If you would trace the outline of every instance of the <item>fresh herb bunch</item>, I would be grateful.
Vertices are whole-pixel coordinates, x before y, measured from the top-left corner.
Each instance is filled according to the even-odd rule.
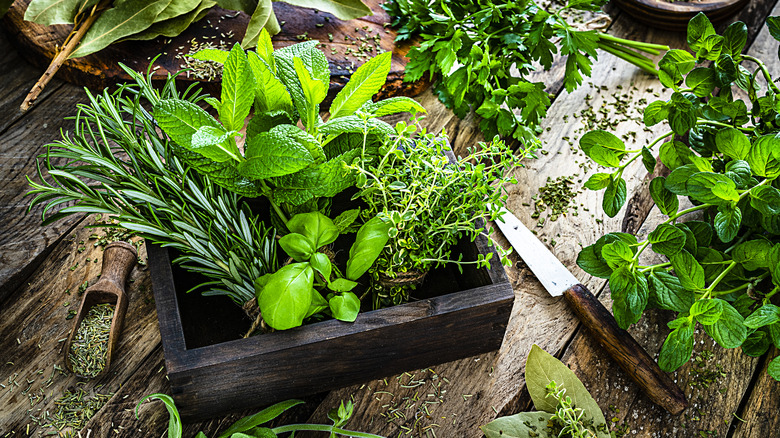
[[[350,226],[349,221],[339,220],[340,226],[320,212],[299,213],[288,221],[287,226],[290,232],[279,239],[279,246],[295,261],[284,266],[277,271],[258,278],[255,283],[257,300],[263,319],[271,328],[283,330],[302,325],[304,319],[321,312],[326,312],[336,319],[348,322],[354,322],[361,308],[361,301],[352,290],[358,285],[357,280],[368,270],[387,243],[390,225],[375,217],[363,224],[358,230],[356,239],[349,252],[345,276],[332,262],[331,257],[323,250]],[[352,215],[352,221],[358,216]]]
[[[638,321],[646,308],[660,308],[678,312],[677,318],[667,324],[672,331],[660,350],[659,365],[666,371],[675,370],[690,359],[694,343],[694,333],[697,322],[720,345],[726,348],[742,347],[743,352],[754,357],[766,353],[772,345],[780,347],[780,308],[771,302],[780,289],[780,153],[778,100],[780,91],[762,60],[741,53],[748,37],[745,24],[737,21],[719,36],[703,13],[689,21],[687,39],[691,52],[671,49],[659,63],[661,82],[674,90],[669,100],[651,102],[644,111],[644,122],[649,127],[668,120],[671,130],[640,150],[628,150],[620,139],[605,131],[589,131],[579,142],[583,150],[595,163],[617,169],[612,173],[597,173],[590,177],[585,187],[596,190],[605,189],[603,207],[608,216],[615,216],[626,201],[626,184],[621,175],[628,164],[640,158],[651,174],[657,163],[652,151],[657,145],[660,160],[672,173],[653,178],[648,188],[655,204],[667,218],[641,242],[632,234],[609,233],[579,253],[578,265],[592,275],[609,279],[615,317],[623,329]],[[648,248],[670,261],[648,266],[640,264],[640,255]],[[769,17],[768,24],[771,35],[780,41],[780,17]],[[780,381],[780,357],[769,363],[769,374]],[[694,212],[704,213],[701,221],[680,222],[683,217]],[[680,197],[687,198],[694,206],[681,208]],[[742,64],[757,66],[753,72]],[[674,135],[682,136],[685,141],[675,141]],[[762,77],[767,87],[762,91]]]
[[[533,345],[527,359],[525,370],[526,385],[537,412],[523,412],[510,416],[498,418],[481,428],[487,438],[526,437],[553,438],[610,438],[606,421],[598,405],[582,383],[571,370],[557,359],[537,346]]]
[[[331,410],[328,414],[328,418],[332,421],[333,425],[315,424],[296,424],[284,425],[273,428],[262,427],[262,425],[272,421],[286,411],[305,402],[293,399],[275,404],[255,414],[241,418],[220,434],[217,438],[275,438],[281,434],[290,433],[292,437],[297,431],[304,431],[327,432],[330,438],[335,438],[339,435],[357,438],[384,438],[373,434],[343,429],[343,427],[352,417],[354,406],[352,402],[341,402],[338,408]],[[136,418],[138,418],[138,409],[144,401],[157,399],[163,402],[169,414],[168,438],[182,438],[182,423],[173,398],[165,394],[155,393],[146,396],[138,403],[135,410]],[[194,438],[208,438],[202,431],[197,434]]]
[[[651,73],[656,73],[653,62],[639,52],[658,55],[660,50],[668,50],[667,46],[630,41],[593,30],[578,30],[566,22],[561,13],[569,9],[596,11],[606,2],[599,0],[571,0],[558,11],[548,11],[531,0],[514,1],[500,0],[435,1],[423,0],[392,0],[383,6],[395,20],[393,25],[399,28],[398,40],[406,40],[417,34],[421,37],[420,45],[410,50],[405,80],[414,82],[427,73],[436,80],[434,90],[444,104],[463,119],[472,108],[482,119],[479,125],[486,139],[497,135],[521,139],[530,150],[540,145],[536,136],[540,119],[544,118],[551,101],[543,83],[533,83],[525,78],[534,68],[531,63],[538,62],[545,69],[549,69],[559,49],[553,41],[559,38],[560,54],[567,56],[564,83],[567,91],[572,91],[583,82],[583,75],[589,76],[599,48],[628,61]]]
[[[423,132],[415,138],[416,125],[399,122],[396,127],[397,134],[382,147],[378,158],[357,160],[350,168],[357,172],[358,197],[368,204],[362,213],[367,218],[377,216],[390,225],[388,242],[371,271],[377,292],[375,306],[397,304],[408,299],[409,287],[386,288],[379,286],[383,279],[396,279],[399,275],[414,272],[425,273],[431,268],[447,263],[470,264],[487,267],[492,254],[482,255],[475,261],[451,260],[452,248],[462,236],[474,240],[480,233],[490,237],[491,229],[484,229],[482,218],[497,219],[506,198],[504,185],[517,182],[509,173],[512,168],[519,165],[525,155],[513,153],[504,142],[497,138],[490,144],[481,143],[470,149],[466,157],[450,160],[446,154],[451,153],[445,137]]]
[[[383,53],[365,63],[354,72],[349,83],[336,95],[329,109],[330,118],[324,122],[320,116],[320,105],[327,95],[330,77],[327,60],[314,41],[303,42],[274,51],[269,33],[264,30],[260,35],[257,52],[245,52],[237,45],[229,52],[210,50],[203,52],[201,56],[224,64],[221,99],[211,98],[205,100],[219,113],[219,121],[194,103],[174,98],[153,101],[155,121],[178,147],[177,154],[183,161],[221,186],[247,197],[263,195],[269,199],[278,219],[285,223],[289,214],[324,209],[320,198],[329,198],[354,184],[354,176],[344,170],[343,164],[351,162],[361,154],[373,153],[385,137],[393,133],[393,128],[376,117],[401,112],[425,112],[418,103],[406,97],[397,97],[373,103],[371,99],[385,82],[390,68],[390,52]],[[243,154],[235,138],[244,136],[245,140]],[[255,107],[250,122],[244,122]],[[297,127],[299,120],[305,129]]]
[[[104,92],[96,97],[87,91],[89,103],[79,105],[72,134],[65,133],[59,142],[47,145],[47,153],[39,158],[38,174],[41,183],[28,178],[33,196],[30,207],[43,203],[42,221],[45,225],[68,215],[82,213],[96,213],[114,215],[118,222],[103,225],[133,230],[148,241],[177,250],[181,255],[174,261],[190,271],[204,274],[211,279],[200,286],[208,288],[204,295],[226,295],[240,306],[254,297],[254,279],[277,269],[276,250],[273,233],[241,201],[238,195],[212,184],[209,179],[189,170],[174,153],[175,146],[159,134],[152,118],[140,105],[141,97],[158,100],[175,98],[195,104],[203,98],[196,93],[178,93],[172,77],[159,92],[152,87],[150,72],[146,78],[126,68],[137,83],[121,86],[113,93]],[[44,176],[40,165],[43,161],[49,177]],[[67,204],[53,214],[52,209]],[[84,179],[93,181],[88,185]]]

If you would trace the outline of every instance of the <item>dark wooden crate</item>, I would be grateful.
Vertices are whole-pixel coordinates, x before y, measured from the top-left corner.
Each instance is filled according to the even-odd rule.
[[[182,275],[176,276],[166,249],[148,243],[147,248],[166,366],[173,395],[182,417],[188,420],[204,419],[238,410],[263,406],[283,400],[321,392],[403,372],[492,351],[500,347],[512,307],[514,295],[496,253],[492,256],[491,269],[466,268],[461,276],[445,274],[451,281],[456,276],[462,290],[393,307],[361,313],[354,323],[328,320],[285,331],[213,343],[191,338],[205,335],[185,334],[180,303],[190,298],[184,292]],[[461,242],[457,250],[464,254],[464,260],[475,259],[477,254],[493,252],[481,235],[475,242]],[[222,326],[196,318],[218,334]],[[238,308],[225,297],[215,297],[228,305]],[[243,321],[244,330],[249,326],[248,321]]]

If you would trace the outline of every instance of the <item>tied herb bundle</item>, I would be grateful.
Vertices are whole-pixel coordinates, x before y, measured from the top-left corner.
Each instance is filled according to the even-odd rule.
[[[699,14],[689,22],[687,40],[691,51],[670,50],[659,63],[661,83],[674,90],[669,100],[652,102],[644,110],[644,123],[649,126],[668,121],[671,130],[640,150],[627,150],[623,141],[607,131],[589,131],[579,142],[584,152],[596,163],[616,170],[611,173],[595,173],[586,184],[587,188],[604,191],[603,207],[608,216],[615,216],[626,201],[626,183],[621,174],[632,161],[641,159],[649,173],[656,167],[655,146],[660,160],[672,173],[653,178],[648,188],[655,204],[667,218],[642,241],[627,233],[609,233],[579,253],[578,265],[591,275],[609,279],[615,317],[623,329],[638,321],[647,307],[677,311],[677,318],[667,323],[671,331],[660,351],[659,366],[671,372],[690,360],[694,344],[694,334],[697,324],[723,348],[740,348],[750,356],[762,356],[773,345],[780,348],[780,308],[775,304],[780,285],[780,189],[780,115],[778,103],[780,92],[765,64],[759,59],[741,53],[748,37],[745,23],[733,23],[719,36],[705,15]],[[639,258],[647,248],[669,261],[644,266]],[[780,17],[768,18],[770,34],[780,42]],[[780,357],[769,363],[769,374],[780,381]],[[704,215],[702,220],[680,221],[694,211]],[[682,136],[684,141],[675,141],[673,135]]]
[[[668,50],[667,46],[625,40],[594,30],[579,30],[568,24],[561,14],[568,9],[598,11],[604,1],[570,0],[559,11],[549,11],[531,1],[481,0],[455,1],[393,0],[383,6],[395,19],[393,25],[399,28],[398,40],[404,40],[418,34],[421,38],[420,46],[410,49],[405,81],[415,81],[428,74],[437,81],[434,90],[444,104],[463,119],[472,108],[482,119],[479,125],[485,138],[493,138],[496,134],[521,140],[528,147],[539,147],[536,135],[540,119],[544,118],[551,101],[542,82],[533,83],[525,78],[534,68],[532,63],[537,62],[547,71],[552,65],[556,53],[566,56],[564,84],[567,91],[572,91],[582,83],[584,75],[589,77],[593,60],[597,58],[597,48],[607,51],[651,73],[657,73],[653,62],[639,52],[657,55],[660,50]]]

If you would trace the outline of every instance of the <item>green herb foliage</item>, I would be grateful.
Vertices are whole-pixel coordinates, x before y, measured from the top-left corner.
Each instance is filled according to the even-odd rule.
[[[597,48],[610,52],[650,72],[655,72],[654,63],[636,51],[657,54],[669,47],[620,39],[597,31],[580,31],[568,24],[559,13],[568,9],[597,11],[605,2],[571,0],[559,11],[547,11],[532,1],[480,0],[431,2],[427,0],[392,0],[383,6],[395,19],[393,25],[399,28],[398,40],[405,40],[419,34],[422,42],[410,51],[405,80],[414,82],[427,74],[436,81],[434,90],[444,104],[462,118],[472,109],[481,117],[480,127],[486,139],[498,135],[520,139],[530,148],[538,146],[536,131],[550,104],[550,99],[543,83],[532,83],[526,77],[533,69],[532,62],[538,62],[545,69],[550,69],[556,52],[566,57],[565,87],[570,92],[582,83],[584,75],[589,77]]]
[[[328,417],[333,423],[332,425],[314,424],[298,424],[284,425],[272,428],[262,427],[263,424],[270,422],[289,409],[304,402],[300,400],[288,400],[273,405],[255,414],[240,419],[219,435],[217,438],[274,438],[283,434],[300,431],[329,432],[329,437],[334,438],[338,435],[359,438],[383,438],[380,436],[363,432],[347,430],[342,428],[352,416],[354,408],[352,401],[341,402],[339,407],[330,411]],[[148,395],[138,402],[135,410],[136,418],[138,418],[138,409],[145,400],[159,400],[163,402],[169,414],[168,438],[182,438],[182,423],[173,398],[165,394],[156,393]],[[202,431],[197,434],[195,438],[208,438]]]
[[[401,122],[396,127],[396,136],[382,146],[378,157],[359,159],[350,167],[357,172],[358,196],[369,205],[363,212],[366,218],[378,217],[389,226],[390,239],[371,271],[376,286],[381,278],[393,279],[411,271],[425,272],[433,267],[449,263],[488,266],[491,254],[481,256],[475,261],[452,260],[450,256],[454,244],[462,237],[474,240],[480,234],[489,236],[491,230],[485,229],[481,218],[496,219],[506,198],[504,184],[517,182],[509,174],[512,168],[519,165],[523,155],[515,155],[498,137],[490,144],[481,143],[470,149],[466,157],[450,160],[447,155],[450,150],[444,138],[423,132],[417,138],[411,138],[418,127]],[[379,288],[375,306],[400,303],[408,298],[408,287],[385,292]],[[355,264],[346,266],[348,272]],[[365,262],[361,262],[361,270],[365,268]]]
[[[610,438],[605,419],[598,405],[581,382],[571,370],[554,357],[534,344],[528,356],[525,370],[526,384],[537,412],[523,412],[510,416],[498,418],[490,423],[481,427],[487,438],[568,437],[577,438]]]
[[[331,197],[354,184],[354,177],[342,167],[361,155],[373,153],[386,135],[393,133],[393,128],[376,116],[406,111],[416,112],[425,110],[410,98],[399,97],[375,103],[370,100],[384,83],[390,68],[390,53],[383,53],[365,63],[355,71],[350,82],[337,94],[330,109],[332,116],[325,122],[320,117],[320,105],[327,95],[330,76],[327,60],[314,41],[308,41],[274,51],[268,32],[262,31],[257,52],[245,52],[237,45],[224,57],[209,53],[211,59],[224,62],[221,99],[206,99],[219,115],[219,121],[197,105],[178,99],[163,99],[154,104],[154,116],[161,128],[179,147],[179,158],[223,187],[245,196],[264,195],[270,200],[279,218],[285,223],[288,214],[320,209],[319,198]],[[241,136],[245,137],[243,154],[235,140]],[[245,120],[253,109],[253,116],[245,126]],[[305,130],[295,125],[300,121]],[[246,134],[239,133],[245,127]]]
[[[297,263],[290,263],[272,274],[266,274],[255,281],[257,300],[264,321],[273,328],[282,330],[300,326],[305,318],[324,311],[340,321],[354,322],[361,307],[360,299],[351,290],[355,288],[358,280],[373,263],[387,242],[390,225],[375,218],[362,225],[358,231],[356,240],[351,249],[345,278],[333,265],[328,255],[317,250],[334,242],[339,235],[339,229],[330,218],[318,212],[299,213],[286,223],[290,233],[283,236],[279,241],[279,246]],[[324,297],[320,290],[327,291]]]
[[[652,126],[667,120],[671,129],[642,150],[628,151],[622,141],[609,132],[595,131],[585,134],[579,144],[594,161],[617,170],[608,175],[603,206],[608,216],[615,216],[626,201],[626,186],[622,173],[630,163],[641,157],[650,173],[656,164],[650,152],[655,148],[661,162],[672,171],[667,177],[654,177],[649,187],[653,201],[668,218],[643,241],[624,233],[609,233],[581,252],[577,263],[588,273],[609,280],[616,319],[623,329],[638,321],[646,308],[660,308],[677,312],[677,318],[667,324],[672,331],[660,351],[659,364],[667,372],[678,368],[691,358],[695,326],[699,323],[718,344],[726,348],[742,347],[744,353],[759,357],[773,345],[780,347],[780,312],[772,300],[780,289],[780,140],[780,119],[777,102],[780,92],[762,60],[742,54],[748,31],[742,22],[733,23],[719,36],[704,14],[699,14],[689,22],[687,37],[690,50],[671,50],[661,59],[659,80],[674,91],[669,100],[649,103],[644,114],[645,125]],[[667,258],[668,262],[644,267],[638,259],[647,248]],[[680,221],[692,212],[704,212],[703,221]],[[682,209],[679,197],[686,197],[694,206]],[[771,16],[768,20],[770,32],[780,19]],[[770,374],[780,381],[777,367],[770,367]],[[685,142],[673,140],[674,135],[684,136]],[[592,189],[604,188],[603,184],[591,184]],[[762,79],[769,87],[762,89]]]
[[[47,146],[47,153],[38,159],[48,169],[48,178],[39,167],[39,183],[28,178],[33,197],[30,207],[44,203],[42,218],[44,223],[50,223],[70,214],[97,213],[115,215],[116,226],[133,231],[147,240],[178,251],[181,255],[173,262],[181,264],[190,271],[201,273],[209,277],[210,281],[204,284],[206,295],[227,295],[240,306],[254,297],[254,279],[277,269],[276,248],[271,231],[242,202],[238,195],[212,184],[209,179],[190,171],[174,153],[175,145],[159,135],[152,118],[140,105],[141,97],[155,101],[175,98],[193,105],[203,98],[193,93],[179,94],[171,78],[159,92],[152,87],[150,74],[145,78],[129,69],[125,69],[137,82],[122,86],[114,93],[87,94],[90,103],[80,105],[72,133],[63,133],[63,139]]]

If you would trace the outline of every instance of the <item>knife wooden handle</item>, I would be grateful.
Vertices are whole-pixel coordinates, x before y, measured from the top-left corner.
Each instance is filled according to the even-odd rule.
[[[629,333],[618,326],[613,316],[601,303],[598,299],[591,294],[585,286],[578,284],[566,290],[564,295],[579,318],[609,354],[632,379],[640,386],[652,401],[673,415],[679,415],[687,406],[687,400],[684,394],[672,380],[669,375],[662,371],[657,364]]]

